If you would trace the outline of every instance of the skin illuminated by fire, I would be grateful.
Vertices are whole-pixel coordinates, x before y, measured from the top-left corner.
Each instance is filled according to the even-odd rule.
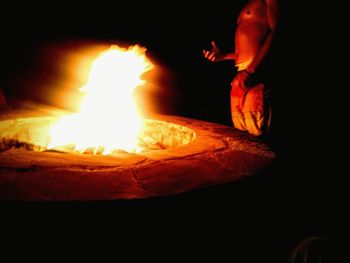
[[[85,95],[81,105],[79,113],[65,116],[50,130],[51,140],[47,148],[51,149],[67,145],[74,145],[74,151],[83,152],[87,149],[93,149],[103,154],[109,154],[118,149],[129,151],[137,151],[137,138],[141,128],[142,119],[135,106],[132,94],[135,88],[145,82],[140,77],[154,66],[151,63],[145,55],[146,49],[137,45],[126,48],[122,48],[116,45],[112,45],[108,50],[101,53],[93,63],[90,72],[87,84],[80,89]]]

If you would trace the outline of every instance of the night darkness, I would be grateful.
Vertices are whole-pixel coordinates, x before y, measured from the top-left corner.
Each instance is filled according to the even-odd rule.
[[[230,125],[229,95],[230,83],[235,73],[233,62],[210,63],[203,58],[202,50],[210,48],[210,42],[214,39],[223,50],[233,50],[233,37],[238,13],[244,1],[222,1],[217,3],[217,12],[200,3],[194,3],[190,6],[184,2],[156,4],[152,2],[136,4],[119,3],[114,7],[102,2],[97,5],[84,4],[80,5],[55,4],[35,7],[33,5],[19,9],[14,6],[5,16],[2,23],[11,26],[5,28],[5,41],[1,42],[2,57],[1,86],[8,96],[28,97],[46,103],[53,103],[45,94],[56,92],[51,89],[61,89],[62,85],[52,83],[60,77],[61,82],[69,81],[68,77],[61,74],[59,66],[59,55],[46,56],[45,49],[49,46],[55,46],[70,51],[79,51],[79,44],[84,47],[95,42],[108,44],[120,43],[141,44],[147,48],[149,55],[155,58],[169,74],[158,79],[157,85],[164,90],[170,90],[154,98],[164,112],[214,121]],[[281,62],[278,52],[282,50],[283,38],[282,33],[276,45],[280,45],[280,50],[276,50],[271,56],[270,70],[274,70],[281,81],[283,73],[277,71]]]
[[[61,72],[55,56],[43,57],[43,50],[49,46],[63,50],[78,50],[80,46],[86,47],[91,43],[113,44],[118,43],[139,44],[146,47],[149,55],[162,65],[166,74],[156,80],[156,85],[165,88],[151,98],[160,105],[160,112],[231,125],[229,102],[230,82],[235,73],[233,62],[210,63],[203,58],[202,50],[209,48],[212,39],[224,50],[233,50],[233,37],[238,13],[245,0],[215,1],[210,7],[207,3],[184,1],[165,1],[157,3],[153,0],[139,3],[134,2],[110,3],[103,1],[79,3],[52,2],[44,4],[24,4],[6,7],[0,19],[2,27],[0,47],[0,85],[9,99],[28,99],[57,106],[52,98],[66,88],[64,78],[70,79]],[[155,228],[157,223],[168,223],[174,217],[181,215],[177,223],[183,227],[182,238],[187,234],[196,242],[205,240],[215,247],[215,251],[233,261],[243,256],[248,262],[258,255],[261,262],[277,262],[284,259],[292,247],[303,238],[312,235],[326,235],[330,232],[326,218],[331,213],[336,214],[337,210],[326,201],[330,186],[325,178],[319,176],[320,172],[328,171],[328,167],[319,168],[308,159],[311,147],[317,145],[311,140],[306,140],[303,136],[312,134],[309,121],[301,108],[307,104],[293,88],[301,82],[296,72],[299,43],[294,39],[298,28],[294,23],[294,10],[287,1],[281,1],[281,16],[273,50],[269,56],[265,71],[274,73],[272,80],[274,111],[270,142],[279,155],[279,161],[265,174],[238,184],[215,187],[160,200],[127,202],[101,202],[82,204],[68,204],[46,205],[53,215],[58,210],[71,213],[77,208],[85,215],[92,206],[104,216],[115,220],[135,222],[136,218],[146,217],[144,223],[137,222],[140,228],[147,227],[147,223]],[[164,238],[180,237],[174,229],[164,226]],[[35,203],[20,210],[21,215],[28,214]],[[150,210],[162,215],[156,218],[147,214]],[[240,252],[236,255],[232,251],[233,246],[239,247]],[[222,241],[230,237],[232,247]],[[185,247],[180,247],[178,253],[184,253]],[[55,81],[63,76],[63,83]],[[296,110],[295,103],[302,107]],[[309,96],[311,92],[307,91],[304,96]],[[300,151],[301,145],[307,149]],[[62,106],[71,106],[67,103]]]

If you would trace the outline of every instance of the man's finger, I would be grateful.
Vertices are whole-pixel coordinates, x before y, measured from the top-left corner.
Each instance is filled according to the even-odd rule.
[[[208,57],[210,53],[209,51],[205,50],[203,50],[203,53],[206,58],[208,58]]]

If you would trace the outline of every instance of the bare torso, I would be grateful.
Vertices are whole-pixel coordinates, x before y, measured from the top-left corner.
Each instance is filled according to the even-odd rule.
[[[238,17],[237,24],[237,28],[235,34],[235,42],[236,64],[237,64],[253,60],[256,55],[261,47],[270,29],[269,26],[267,17],[266,4],[264,0],[250,0],[243,8],[240,13]]]

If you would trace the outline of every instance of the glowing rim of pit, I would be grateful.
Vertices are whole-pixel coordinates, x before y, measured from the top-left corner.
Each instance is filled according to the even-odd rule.
[[[55,116],[48,116],[46,117],[34,117],[20,118],[4,120],[0,120],[0,137],[1,141],[0,148],[9,149],[8,145],[9,141],[15,141],[19,143],[23,143],[33,147],[33,152],[47,152],[46,147],[48,143],[47,139],[49,138],[49,131],[56,122],[59,117]],[[167,147],[163,149],[150,149],[144,152],[136,153],[137,154],[145,155],[147,152],[154,151],[167,151],[177,148],[177,149],[193,143],[196,141],[197,134],[194,130],[185,125],[165,120],[150,118],[144,118],[143,120],[146,125],[145,131],[150,124],[162,125],[168,129],[169,131],[165,133],[164,129],[160,129],[160,133],[163,134],[172,135],[172,138],[176,137],[176,134],[185,133],[186,138],[175,138],[175,142],[176,146],[171,146],[167,145]],[[74,152],[67,152],[61,151],[67,154],[78,154]],[[121,151],[127,154],[136,154],[133,152]],[[107,156],[112,156],[116,154],[106,155]],[[17,132],[21,130],[21,133]]]

